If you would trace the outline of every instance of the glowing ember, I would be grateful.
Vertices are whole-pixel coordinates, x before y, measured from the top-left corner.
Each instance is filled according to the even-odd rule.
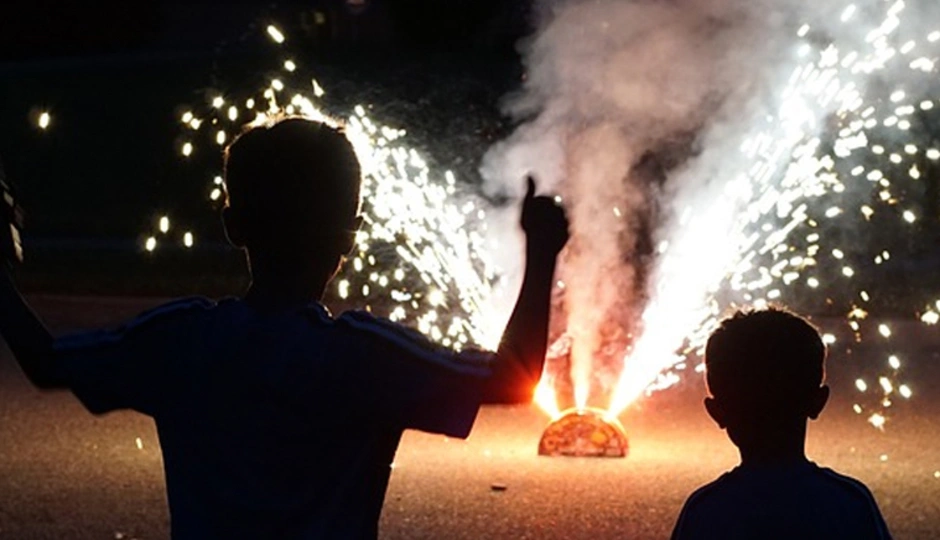
[[[539,443],[538,454],[545,456],[594,457],[626,457],[628,450],[628,440],[624,429],[617,419],[598,409],[573,409],[566,412],[546,428]]]

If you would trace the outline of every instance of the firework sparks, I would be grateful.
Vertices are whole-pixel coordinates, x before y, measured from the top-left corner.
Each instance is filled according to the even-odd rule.
[[[779,112],[744,137],[741,148],[754,165],[728,182],[723,192],[729,198],[710,209],[689,208],[691,216],[660,260],[651,301],[643,315],[644,331],[628,360],[610,409],[618,413],[641,395],[679,379],[663,377],[675,365],[681,365],[685,356],[670,351],[699,349],[722,308],[713,293],[725,283],[745,303],[758,306],[799,294],[800,283],[814,289],[824,286],[819,277],[828,265],[839,267],[842,279],[857,279],[859,267],[843,263],[848,257],[842,246],[826,247],[828,232],[838,227],[854,205],[867,222],[876,214],[892,215],[909,226],[919,220],[916,211],[903,208],[901,193],[917,191],[905,185],[921,179],[922,155],[931,160],[940,153],[922,151],[913,138],[911,117],[918,110],[933,111],[935,102],[900,87],[879,95],[868,82],[877,74],[906,83],[916,82],[919,73],[932,73],[939,50],[908,41],[899,50],[891,45],[902,22],[903,2],[885,3],[884,19],[867,34],[867,50],[842,50],[841,43],[827,43],[806,24],[797,31],[798,38],[815,38],[796,47],[806,61],[795,68],[782,94]],[[889,371],[878,377],[875,390],[862,379],[855,381],[858,392],[877,394],[868,413],[869,424],[883,430],[893,394],[908,400],[914,392],[899,380],[901,362],[895,354],[888,359]],[[735,250],[717,253],[699,247],[717,236],[734,238]],[[866,319],[867,311],[852,305],[845,320],[860,340],[858,320]],[[855,258],[881,264],[891,259],[887,249],[871,254],[855,254]],[[930,306],[919,316],[925,324],[940,322],[939,311]],[[881,339],[890,340],[894,332],[887,322],[875,326]],[[841,21],[858,20],[854,3],[841,14]],[[867,290],[850,294],[868,304],[872,299]],[[827,122],[836,123],[834,139],[827,143]],[[826,333],[824,339],[830,346],[836,342],[834,334]],[[866,411],[861,405],[856,405],[859,415]],[[821,254],[830,252],[830,261]]]
[[[855,341],[878,338],[892,345],[893,327],[888,322],[868,320],[872,294],[864,289],[866,272],[891,260],[891,251],[880,247],[865,254],[830,232],[855,225],[855,220],[882,225],[890,218],[911,229],[923,222],[924,212],[904,200],[925,177],[930,162],[940,160],[940,150],[920,145],[923,117],[938,109],[926,80],[933,76],[940,51],[940,29],[915,39],[900,39],[904,2],[885,2],[881,19],[872,24],[862,44],[837,42],[807,23],[796,28],[790,75],[777,93],[777,102],[736,141],[736,151],[746,158],[747,169],[719,171],[725,180],[709,196],[680,202],[667,236],[660,239],[639,326],[609,400],[608,413],[615,416],[644,394],[674,385],[689,365],[690,352],[699,351],[723,308],[740,302],[760,307],[811,292],[851,291],[844,321]],[[357,249],[334,284],[333,294],[342,301],[352,300],[392,319],[411,325],[448,347],[495,346],[502,322],[489,315],[500,272],[493,260],[495,247],[486,240],[486,208],[480,200],[460,191],[453,173],[434,174],[419,152],[407,146],[404,131],[374,122],[364,106],[358,106],[342,121],[363,165],[364,226],[357,238]],[[246,91],[234,89],[179,117],[185,131],[196,133],[179,148],[184,158],[193,155],[195,138],[224,146],[244,116],[256,125],[284,112],[332,123],[319,102],[326,92],[292,57],[280,56],[281,76],[267,79],[261,87]],[[893,397],[912,398],[913,390],[903,379],[903,357],[897,350],[887,357],[883,372],[857,379],[856,389],[864,399],[854,409],[877,429],[884,429]],[[560,413],[556,378],[547,373],[536,390],[536,401],[555,419]],[[865,25],[868,15],[852,3],[834,16],[843,24]],[[917,317],[926,325],[940,324],[940,302],[921,304]],[[210,201],[224,201],[222,178],[216,175],[207,190]],[[828,346],[840,344],[843,328],[831,328],[822,337]],[[273,24],[265,30],[274,43],[283,47],[285,35]],[[886,90],[868,83],[877,78],[904,82]],[[588,402],[584,381],[572,391],[578,404]],[[623,220],[625,210],[617,204],[604,213],[611,219]],[[154,251],[157,239],[146,239],[145,250]],[[192,233],[186,233],[184,245],[192,247]],[[200,129],[208,122],[212,132]]]
[[[196,136],[220,146],[229,142],[228,133],[237,131],[240,114],[234,103],[244,103],[245,109],[255,113],[250,125],[266,124],[283,115],[297,115],[343,127],[360,160],[363,172],[363,226],[356,238],[357,247],[334,282],[333,295],[343,301],[351,301],[388,318],[411,325],[443,345],[457,349],[470,345],[495,347],[499,337],[499,322],[488,316],[488,305],[494,293],[496,270],[488,255],[493,251],[486,241],[485,210],[480,200],[458,191],[457,178],[449,171],[437,178],[418,151],[404,144],[405,131],[375,123],[361,104],[341,121],[334,120],[317,101],[326,93],[316,80],[303,79],[297,61],[288,59],[282,62],[283,76],[271,78],[260,88],[214,96],[206,104],[184,113],[180,118],[185,129],[199,132]],[[223,178],[217,174],[208,188],[210,201],[224,201]],[[285,36],[275,25],[267,26],[267,34],[276,45],[284,45]],[[181,154],[187,158],[195,152],[195,139],[182,145]],[[158,220],[159,233],[166,234],[170,228],[168,216]],[[186,249],[195,244],[191,231],[181,237]],[[152,252],[156,247],[156,238],[148,238],[144,249]],[[202,130],[203,123],[213,128],[209,132]]]

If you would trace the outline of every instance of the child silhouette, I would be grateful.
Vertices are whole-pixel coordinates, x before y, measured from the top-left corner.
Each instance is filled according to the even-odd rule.
[[[826,350],[817,330],[801,317],[781,309],[769,309],[738,312],[723,321],[707,342],[705,356],[707,385],[711,396],[705,399],[706,410],[740,450],[741,464],[692,494],[686,502],[673,532],[673,539],[876,539],[891,538],[872,494],[863,483],[807,461],[804,450],[807,420],[817,418],[829,398],[829,388],[823,384]]]
[[[224,174],[228,200],[222,216],[229,241],[246,250],[253,281],[244,297],[215,301],[202,298],[183,299],[152,309],[120,328],[54,339],[18,294],[7,269],[0,270],[0,329],[28,378],[41,389],[68,388],[95,414],[129,408],[154,417],[162,446],[173,539],[254,538],[374,538],[392,463],[402,431],[410,428],[466,438],[481,403],[518,403],[530,400],[542,370],[546,347],[550,296],[557,256],[569,237],[564,212],[548,197],[537,197],[530,178],[520,220],[527,238],[525,280],[497,352],[453,351],[436,346],[417,333],[364,312],[349,312],[335,318],[318,301],[352,245],[359,225],[360,166],[344,133],[317,122],[293,118],[247,130],[226,149]]]

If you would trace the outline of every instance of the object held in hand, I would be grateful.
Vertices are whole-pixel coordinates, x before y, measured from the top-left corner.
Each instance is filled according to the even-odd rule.
[[[0,165],[0,260],[8,264],[22,263],[23,259],[23,253],[20,234],[24,220],[24,213],[18,203],[17,196],[11,182],[7,180],[1,163]]]

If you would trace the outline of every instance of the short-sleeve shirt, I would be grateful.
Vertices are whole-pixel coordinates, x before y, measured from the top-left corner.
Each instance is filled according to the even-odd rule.
[[[154,417],[163,453],[173,538],[374,538],[394,455],[403,430],[410,428],[457,437],[467,437],[477,413],[493,353],[452,351],[434,345],[419,334],[364,312],[349,312],[335,319],[319,304],[280,314],[261,314],[237,298],[215,302],[197,297],[173,302],[145,313],[119,329],[82,333],[55,341],[56,357],[73,392],[93,414],[130,408]]]
[[[672,535],[673,540],[712,539],[795,539],[804,540],[827,539],[890,539],[890,534],[873,496],[864,483],[807,461],[782,466],[740,466],[695,491],[685,503]]]

